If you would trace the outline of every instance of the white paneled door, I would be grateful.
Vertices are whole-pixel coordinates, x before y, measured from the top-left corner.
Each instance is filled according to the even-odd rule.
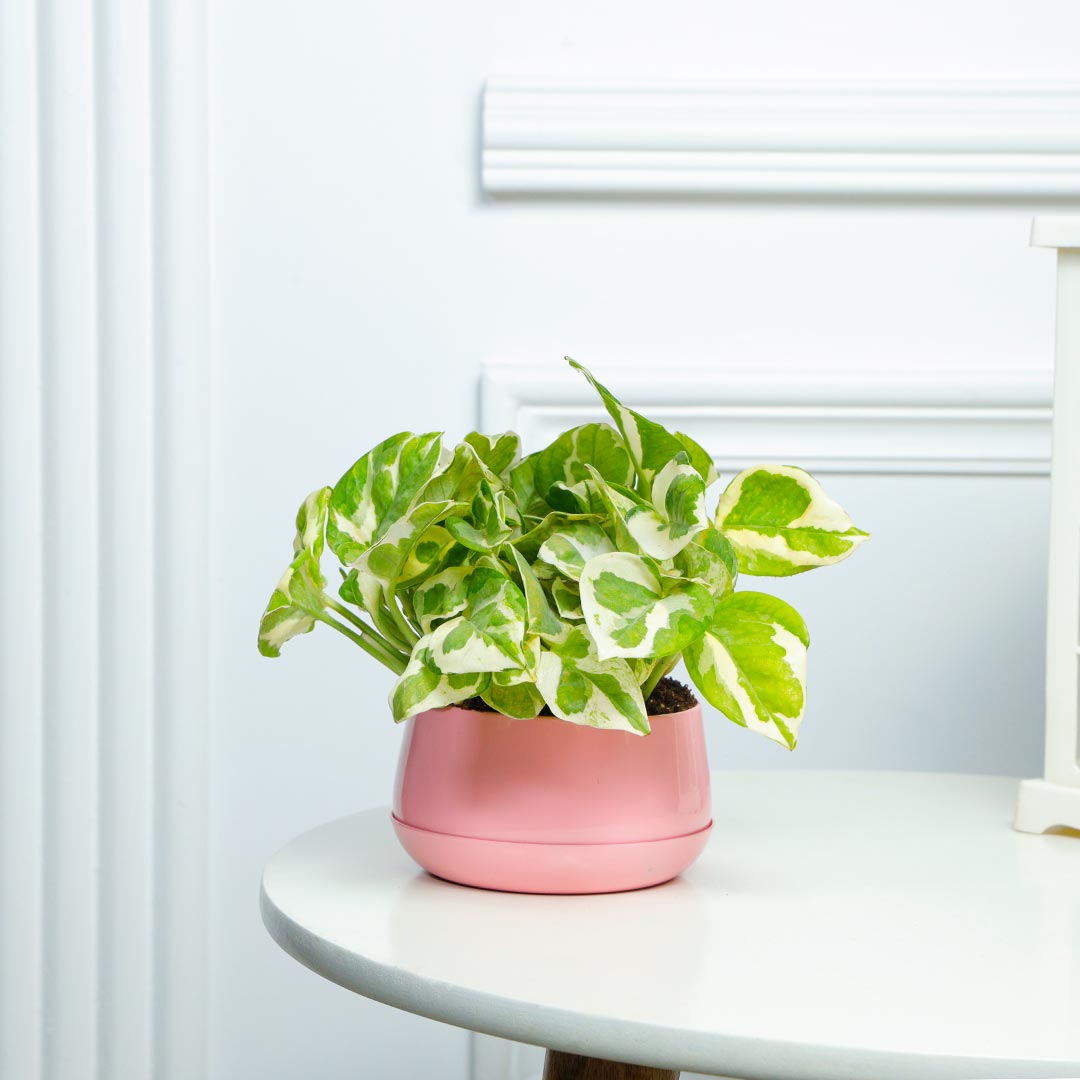
[[[10,0],[0,6],[0,559],[5,569],[5,616],[0,651],[0,1076],[24,1080],[204,1075],[205,792],[207,501],[207,198],[205,9],[191,0]]]

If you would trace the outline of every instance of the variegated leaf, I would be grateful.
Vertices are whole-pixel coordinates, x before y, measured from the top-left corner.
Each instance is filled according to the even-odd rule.
[[[537,686],[544,700],[555,716],[570,722],[596,728],[612,729],[647,734],[650,729],[640,687],[626,660],[617,658],[601,661],[594,654],[574,655],[572,651],[560,652],[545,649],[541,654]]]
[[[512,545],[509,549],[522,584],[526,608],[526,624],[529,633],[550,635],[560,633],[562,623],[552,610],[543,587],[529,563]]]
[[[639,480],[641,494],[648,496],[651,491],[654,478],[667,463],[684,450],[683,443],[659,424],[646,418],[639,413],[625,406],[582,365],[567,356],[569,363],[586,377],[600,396],[607,411],[614,421],[625,442]]]
[[[473,431],[466,435],[463,441],[473,448],[478,457],[490,471],[501,477],[506,473],[517,459],[520,448],[520,438],[515,432],[507,432],[492,436]]]
[[[544,703],[535,681],[542,652],[539,637],[526,638],[524,651],[527,667],[523,670],[506,670],[493,673],[489,687],[482,696],[486,703],[503,714],[518,719],[531,719],[541,713]]]
[[[596,643],[598,656],[602,659],[618,656],[629,658],[662,657],[679,652],[702,634],[712,614],[713,602],[708,590],[700,584],[662,576],[654,562],[630,553],[614,552],[596,556],[585,566],[580,579],[581,604],[587,627]]]
[[[579,524],[596,524],[603,519],[594,514],[569,514],[561,512],[551,512],[539,520],[534,522],[522,536],[513,541],[515,547],[528,560],[535,561],[542,545],[552,535]]]
[[[469,549],[480,552],[494,551],[513,538],[520,535],[521,517],[513,503],[504,491],[495,489],[486,479],[481,481],[479,489],[472,502],[468,518],[456,516],[449,517],[446,522],[446,528],[456,541]]]
[[[458,703],[481,694],[487,689],[491,679],[490,673],[444,674],[435,662],[430,645],[430,638],[426,636],[419,639],[413,649],[408,665],[393,687],[389,697],[390,706],[395,721],[399,722],[420,712]]]
[[[804,711],[806,660],[809,635],[803,620],[792,607],[775,597],[757,592],[736,592],[717,604],[713,619],[706,633],[686,649],[683,655],[688,672],[703,697],[736,723],[746,726],[793,750]]]
[[[525,666],[523,647],[526,624],[526,603],[521,590],[499,568],[484,564],[473,567],[464,582],[465,604],[461,613],[440,624],[430,635],[430,650],[437,667],[445,673],[492,672]]]
[[[276,657],[280,655],[281,646],[294,637],[311,630],[325,606],[324,581],[318,561],[310,551],[302,550],[285,571],[272,594],[260,623],[258,642],[259,651],[265,656]]]
[[[687,461],[685,453],[680,451],[679,455],[660,470],[654,479],[651,499],[647,499],[630,489],[611,484],[594,477],[594,481],[604,493],[614,516],[623,523],[635,547],[648,556],[661,560],[673,559],[697,534],[707,528],[709,523],[705,505],[705,489],[703,480]],[[631,545],[620,540],[620,547],[626,548]]]
[[[467,602],[466,583],[473,566],[462,565],[448,568],[423,581],[411,594],[414,612],[423,635],[430,635],[438,624],[464,611]]]
[[[818,481],[802,469],[780,465],[762,465],[743,471],[732,480],[722,495],[716,512],[715,523],[735,548],[741,572],[761,576],[788,576],[840,561],[850,555],[869,535],[856,527],[841,507],[827,495]]]
[[[361,458],[341,477],[332,492],[326,534],[327,543],[345,566],[356,565],[360,556],[398,523],[440,466],[441,434],[433,433],[418,436],[405,432],[387,439]]]
[[[604,531],[597,526],[586,522],[570,524],[548,537],[541,546],[537,556],[538,560],[553,567],[566,576],[574,580],[579,578],[586,563],[596,555],[613,550],[613,545]]]
[[[443,566],[456,542],[444,526],[438,524],[429,527],[418,537],[401,570],[398,582],[399,587],[415,587],[428,576]]]
[[[293,545],[294,555],[306,550],[311,553],[316,562],[320,561],[324,548],[324,540],[330,499],[332,492],[331,487],[324,487],[310,494],[301,505],[296,516],[296,534]]]
[[[718,599],[732,591],[737,577],[737,557],[731,544],[715,527],[710,526],[694,536],[693,540],[674,557],[673,570],[682,577],[706,586],[714,597]]]
[[[575,491],[575,487],[589,477],[588,465],[607,480],[624,485],[633,483],[634,469],[624,442],[617,432],[607,424],[591,423],[566,431],[536,456],[534,468],[534,483],[537,493],[555,509],[571,513],[581,511],[583,497],[588,510],[586,493]]]
[[[718,480],[718,475],[713,459],[704,448],[688,435],[677,431],[673,435],[682,445],[689,458],[690,463],[703,479],[706,489]]]
[[[585,618],[582,609],[579,588],[577,584],[564,578],[558,577],[552,580],[551,589],[552,598],[559,616],[565,620],[581,620]]]

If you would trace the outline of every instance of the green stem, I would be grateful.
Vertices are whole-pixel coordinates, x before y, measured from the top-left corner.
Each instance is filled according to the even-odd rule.
[[[411,646],[418,640],[418,636],[403,614],[395,597],[391,594],[388,599],[388,604],[391,615],[399,631],[399,635]]]
[[[378,643],[371,637],[364,637],[324,613],[320,613],[313,615],[317,620],[334,628],[351,640],[398,675],[403,673],[407,665],[407,657],[397,652],[393,652]]]
[[[396,643],[387,639],[373,627],[360,618],[352,611],[330,597],[326,595],[325,600],[327,606],[346,619],[364,635],[383,647],[392,651],[400,651]]]
[[[662,657],[655,662],[644,684],[642,684],[642,695],[646,702],[660,680],[671,669],[667,666],[670,658],[666,657]]]

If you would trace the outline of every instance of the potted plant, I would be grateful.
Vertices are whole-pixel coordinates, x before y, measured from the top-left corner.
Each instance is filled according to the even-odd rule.
[[[736,588],[738,576],[788,576],[843,560],[867,538],[813,477],[793,466],[761,465],[733,477],[710,515],[707,494],[718,474],[703,447],[624,406],[580,364],[570,361],[595,387],[615,426],[591,422],[562,433],[550,446],[522,457],[517,434],[470,434],[450,448],[438,433],[393,435],[363,456],[336,483],[310,494],[297,512],[293,559],[271,596],[259,629],[259,651],[275,658],[286,641],[321,624],[333,627],[396,674],[389,705],[395,721],[407,723],[395,790],[393,823],[404,846],[421,865],[445,879],[492,888],[539,892],[598,892],[640,887],[672,878],[698,857],[711,827],[709,782],[700,706],[688,690],[667,677],[681,658],[700,695],[733,721],[793,750],[803,712],[808,631],[797,611],[775,595]],[[325,546],[341,563],[336,599],[321,568]]]

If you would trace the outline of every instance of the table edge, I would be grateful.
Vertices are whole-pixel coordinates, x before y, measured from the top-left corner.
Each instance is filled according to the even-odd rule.
[[[551,1049],[664,1069],[674,1069],[751,1080],[859,1080],[870,1074],[878,1080],[909,1080],[913,1074],[927,1080],[1071,1080],[1080,1076],[1080,1062],[931,1055],[922,1053],[792,1042],[663,1026],[603,1016],[593,1016],[591,1030],[583,1037],[582,1013],[546,1005],[521,1002],[408,972],[350,952],[295,922],[273,902],[263,877],[260,887],[260,913],[270,937],[287,954],[314,973],[356,994],[406,1012],[465,1029]],[[719,1060],[724,1061],[722,1074],[715,1071]]]

